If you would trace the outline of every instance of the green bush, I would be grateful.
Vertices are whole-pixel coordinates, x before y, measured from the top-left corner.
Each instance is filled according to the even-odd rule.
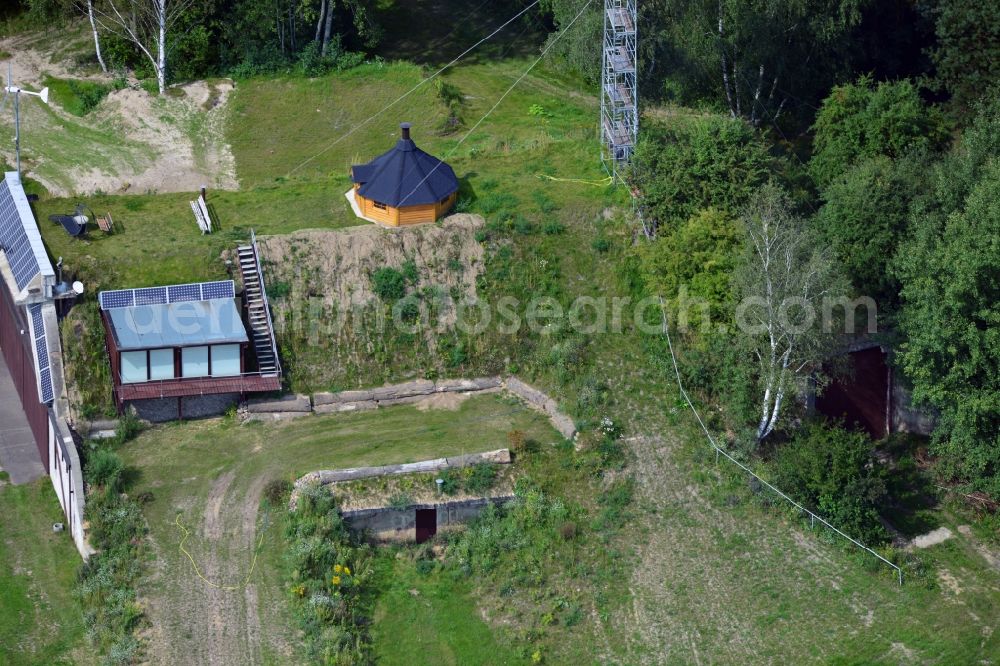
[[[98,552],[83,564],[78,574],[75,595],[82,605],[88,637],[97,649],[105,655],[105,664],[134,664],[142,651],[136,632],[142,622],[143,614],[137,602],[136,586],[143,573],[143,562],[145,558],[145,536],[148,530],[139,504],[123,494],[108,481],[88,491],[85,515],[90,524],[89,540]],[[84,473],[90,479],[113,477],[120,486],[121,462],[110,449],[99,449],[88,458]],[[95,469],[95,463],[101,466],[101,470]]]
[[[93,487],[103,488],[112,493],[121,492],[124,469],[124,464],[120,457],[111,448],[103,447],[95,450],[88,456],[85,470],[87,483]]]
[[[396,269],[389,267],[384,267],[377,270],[372,274],[371,279],[374,291],[384,302],[393,302],[405,296],[406,290],[406,279],[403,273]]]
[[[455,495],[461,488],[460,478],[457,472],[453,469],[448,469],[443,471],[439,477],[443,481],[439,485],[440,491],[447,495]]]
[[[605,253],[609,251],[611,247],[611,242],[609,239],[601,237],[602,238],[596,238],[592,243],[592,247],[596,252],[601,253]]]
[[[495,483],[498,472],[496,465],[492,463],[486,462],[474,465],[470,468],[470,472],[465,482],[465,487],[467,491],[473,494],[482,495],[489,491]]]
[[[372,645],[369,630],[375,595],[371,590],[374,574],[372,548],[358,542],[343,522],[332,494],[320,485],[303,488],[296,510],[288,513],[285,531],[286,557],[291,577],[288,587],[303,639],[309,663],[342,664],[359,664],[372,662]]]
[[[770,471],[774,484],[795,499],[850,535],[870,545],[883,542],[887,535],[880,521],[878,509],[886,497],[885,471],[873,458],[874,444],[865,434],[849,431],[823,423],[812,423],[806,425],[787,442],[778,445],[769,464]]]
[[[948,134],[942,115],[935,109],[924,103],[916,86],[907,80],[875,84],[870,77],[864,76],[857,83],[835,87],[818,112],[814,126],[814,153],[808,165],[809,171],[821,189],[825,189],[833,180],[847,173],[850,168],[865,159],[880,156],[897,159],[915,151],[935,151],[946,143]]]
[[[565,230],[565,225],[556,220],[548,220],[542,225],[542,230],[545,235],[557,235],[562,234]]]
[[[699,210],[713,208],[734,215],[769,177],[773,161],[763,140],[743,121],[716,116],[708,116],[689,119],[675,118],[668,124],[657,122],[649,123],[637,146],[630,174],[631,181],[642,190],[645,212],[650,219],[667,228],[672,228],[690,218]]]

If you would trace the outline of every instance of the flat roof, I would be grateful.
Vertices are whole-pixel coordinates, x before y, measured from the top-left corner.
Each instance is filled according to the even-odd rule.
[[[118,349],[124,351],[195,346],[213,344],[242,343],[248,342],[247,334],[234,299],[214,299],[201,301],[188,301],[165,304],[155,304],[116,308],[105,311]]]

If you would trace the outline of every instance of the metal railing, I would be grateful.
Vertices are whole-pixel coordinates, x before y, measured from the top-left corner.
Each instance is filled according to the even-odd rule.
[[[276,339],[269,300],[267,296],[264,277],[264,273],[260,261],[260,255],[255,233],[252,228],[250,231],[251,239],[251,246],[253,251],[258,278],[260,285],[261,295],[264,305],[271,346],[274,357],[276,370],[279,375],[281,374],[281,365],[276,342]]]

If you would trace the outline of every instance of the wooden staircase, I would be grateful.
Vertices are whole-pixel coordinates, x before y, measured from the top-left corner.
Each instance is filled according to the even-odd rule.
[[[255,236],[251,230],[251,245],[237,247],[237,251],[243,286],[243,297],[258,365],[258,371],[263,375],[276,375],[281,373],[274,333],[259,258],[259,254]]]

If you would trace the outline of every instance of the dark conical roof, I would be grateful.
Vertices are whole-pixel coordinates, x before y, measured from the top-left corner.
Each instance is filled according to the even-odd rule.
[[[377,157],[367,164],[353,166],[351,172],[353,182],[360,185],[359,192],[364,198],[395,207],[432,204],[444,199],[458,190],[459,184],[453,169],[445,162],[419,149],[409,137],[409,123],[402,123],[402,137],[391,150]]]

